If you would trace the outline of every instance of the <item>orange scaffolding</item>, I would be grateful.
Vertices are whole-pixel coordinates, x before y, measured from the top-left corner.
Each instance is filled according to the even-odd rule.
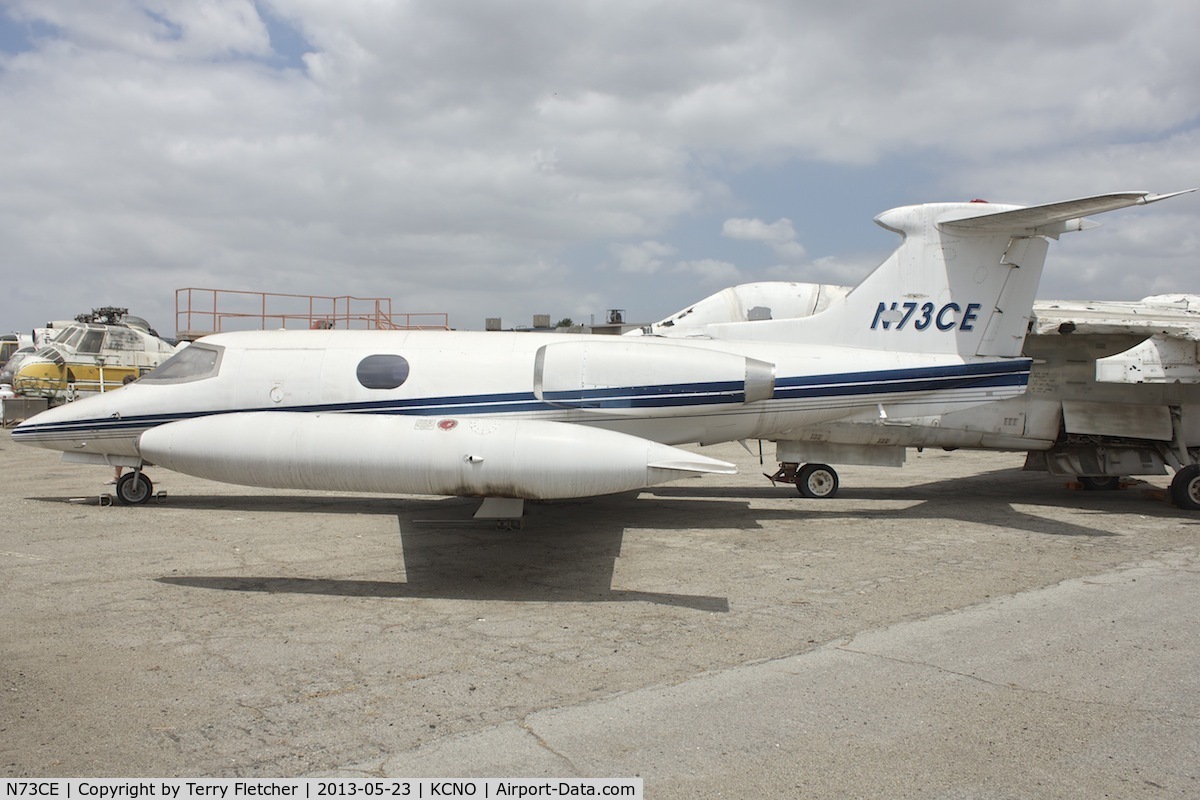
[[[432,329],[449,330],[448,314],[441,312],[393,312],[391,298],[335,297],[189,287],[176,290],[176,339],[190,341],[212,333],[241,330],[260,330],[285,328],[304,329],[374,329],[395,330]]]

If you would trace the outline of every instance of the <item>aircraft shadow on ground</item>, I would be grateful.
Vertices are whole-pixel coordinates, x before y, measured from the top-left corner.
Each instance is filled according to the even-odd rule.
[[[1016,503],[1105,515],[1115,509],[1145,513],[1148,504],[1133,505],[1132,492],[1066,492],[1057,480],[1011,468],[908,486],[884,487],[844,486],[832,501],[800,498],[792,486],[724,486],[708,481],[682,482],[640,493],[549,503],[528,503],[524,530],[498,530],[495,525],[470,519],[478,501],[458,498],[422,499],[367,496],[277,495],[171,495],[164,500],[171,508],[214,511],[379,515],[397,518],[405,572],[404,581],[379,581],[271,576],[170,576],[159,579],[162,583],[229,591],[312,594],[356,597],[497,600],[528,602],[645,602],[712,612],[728,611],[728,598],[613,589],[612,579],[627,523],[650,529],[759,529],[767,519],[800,522],[797,531],[830,519],[966,521],[1054,536],[1106,537],[1120,535],[1096,527],[1048,518],[1012,507]],[[863,508],[863,501],[910,501],[904,508]],[[783,507],[753,507],[752,500],[789,500]],[[1162,504],[1156,509],[1166,517],[1185,513]],[[64,503],[64,498],[37,498],[49,502]],[[703,502],[703,513],[695,513],[696,501]],[[844,500],[859,501],[847,509]]]
[[[170,501],[173,507],[216,510],[378,514],[397,517],[405,580],[389,581],[273,576],[167,576],[158,579],[160,583],[228,591],[307,594],[357,597],[529,602],[642,602],[721,614],[730,610],[727,597],[615,589],[612,581],[626,527],[620,521],[638,518],[639,524],[646,524],[636,511],[647,503],[637,501],[633,494],[599,500],[529,505],[524,529],[502,530],[495,523],[471,520],[477,502],[458,499],[416,501],[350,497],[300,498],[261,496],[190,497]],[[708,525],[729,524],[730,518],[745,519],[747,503],[716,501],[718,522],[706,517]],[[651,514],[655,527],[670,527],[669,514],[662,508]],[[650,501],[648,505],[677,506],[676,501]]]
[[[1193,516],[1166,503],[1148,503],[1138,487],[1114,491],[1068,491],[1062,487],[1065,479],[1014,469],[998,470],[907,486],[878,487],[843,485],[834,499],[821,500],[800,497],[793,486],[731,487],[696,484],[673,484],[648,490],[657,498],[709,500],[726,497],[793,500],[795,504],[782,515],[812,525],[824,519],[899,519],[959,521],[993,525],[1045,535],[1103,537],[1121,535],[1104,529],[1050,518],[1014,508],[1015,504],[1074,510],[1090,515],[1106,515],[1114,511],[1144,514],[1149,510],[1164,517]],[[841,501],[909,501],[913,504],[904,508],[865,509],[859,504],[848,510]],[[760,520],[767,518],[758,508],[751,513]]]

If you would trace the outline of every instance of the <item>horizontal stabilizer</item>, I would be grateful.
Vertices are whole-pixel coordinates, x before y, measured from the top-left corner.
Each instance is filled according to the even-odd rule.
[[[1086,216],[1138,205],[1144,205],[1197,190],[1189,189],[1182,191],[1155,195],[1148,192],[1129,192],[1106,194],[1036,206],[994,211],[988,211],[988,204],[978,204],[979,214],[972,208],[969,212],[955,211],[937,220],[940,226],[958,230],[988,233],[1012,233],[1030,232],[1078,220],[1079,225],[1064,225],[1059,231],[1084,229],[1089,226],[1082,218]]]

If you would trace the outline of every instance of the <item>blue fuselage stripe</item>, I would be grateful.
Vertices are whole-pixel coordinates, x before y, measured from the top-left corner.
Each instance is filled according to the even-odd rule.
[[[376,401],[302,405],[283,408],[243,408],[101,418],[39,424],[34,419],[13,429],[13,439],[68,437],[74,433],[114,436],[176,421],[209,414],[260,411],[389,414],[432,416],[544,412],[565,409],[648,409],[745,403],[744,383],[737,381],[713,382],[588,389],[546,393],[542,401],[529,392],[391,399]],[[808,399],[939,392],[1026,386],[1032,362],[1025,358],[1016,361],[777,378],[772,400],[794,401]]]

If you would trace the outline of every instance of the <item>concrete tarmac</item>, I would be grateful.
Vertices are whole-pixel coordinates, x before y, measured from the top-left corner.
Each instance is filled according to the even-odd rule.
[[[54,453],[15,446],[0,433],[0,769],[6,777],[383,775],[415,777],[643,777],[646,797],[1200,797],[1200,557],[1200,518],[1162,500],[1166,476],[1115,492],[1071,491],[1061,479],[1022,471],[1016,454],[913,452],[905,469],[843,467],[840,497],[814,502],[764,480],[759,462],[735,444],[700,450],[738,463],[742,474],[683,481],[643,493],[529,506],[524,530],[504,531],[470,521],[472,500],[254,490],[149,470],[164,500],[137,508],[98,506],[108,469],[62,464]]]

